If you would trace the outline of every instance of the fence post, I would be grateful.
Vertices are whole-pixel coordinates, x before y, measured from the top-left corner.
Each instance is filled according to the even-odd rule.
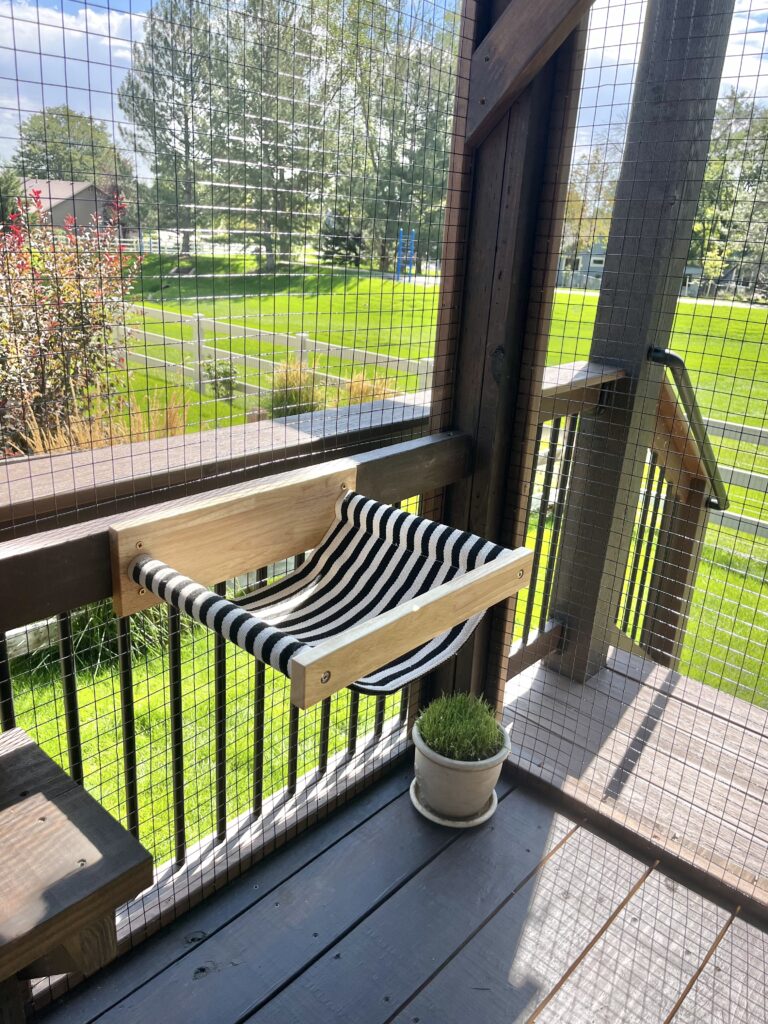
[[[603,666],[613,637],[616,613],[620,601],[647,451],[652,444],[663,372],[647,359],[652,347],[665,347],[671,334],[705,168],[733,8],[733,0],[693,0],[683,5],[674,0],[650,0],[606,255],[590,359],[622,368],[626,375],[606,405],[582,415],[574,452],[572,481],[565,517],[550,614],[565,624],[564,648],[548,662],[575,680],[583,681]]]
[[[305,333],[300,333],[295,336],[299,344],[298,355],[299,362],[302,367],[308,367],[308,357],[310,346],[310,336]]]
[[[194,338],[196,345],[196,351],[198,375],[198,390],[200,395],[203,396],[205,392],[205,376],[203,368],[203,360],[204,332],[202,326],[202,314],[196,313],[193,324]]]

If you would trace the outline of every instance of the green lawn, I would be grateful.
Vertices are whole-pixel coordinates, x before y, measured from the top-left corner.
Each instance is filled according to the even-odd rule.
[[[172,812],[171,741],[167,658],[162,648],[154,658],[134,657],[134,700],[136,719],[140,836],[158,864],[173,856]],[[185,807],[189,845],[215,831],[214,667],[211,634],[198,627],[185,636],[182,652],[185,777]],[[122,774],[122,735],[118,671],[115,657],[108,657],[94,670],[81,665],[77,678],[86,788],[117,818],[125,822],[125,798]],[[227,820],[251,809],[253,780],[253,739],[254,659],[233,647],[227,652]],[[49,656],[43,668],[34,668],[38,655],[14,662],[15,704],[18,724],[31,732],[49,755],[68,766],[62,688],[57,669]],[[264,797],[286,785],[288,701],[288,688],[283,677],[269,668],[266,675]],[[319,737],[319,706],[300,715],[299,774],[317,766]],[[329,744],[331,756],[345,747],[349,693],[345,691],[334,697]],[[360,736],[372,729],[375,699],[363,697],[360,706]],[[400,706],[397,694],[388,700],[387,715],[396,714]],[[84,638],[89,645],[100,643],[96,630]]]
[[[255,258],[196,258],[194,276],[169,278],[175,259],[147,257],[135,300],[176,312],[200,313],[236,325],[289,333],[305,332],[317,340],[414,359],[432,356],[439,287],[401,284],[369,272],[334,271],[318,266],[285,268],[277,274],[259,274]],[[765,657],[768,544],[725,530],[708,530],[682,665],[683,671],[755,703],[768,707],[768,668]],[[768,397],[768,310],[680,300],[671,344],[688,362],[705,415],[765,426]],[[142,836],[158,862],[171,856],[170,737],[166,666],[160,644],[155,657],[136,660],[134,669]],[[188,842],[209,834],[214,827],[213,782],[213,663],[210,636],[198,629],[185,640],[183,666]],[[95,668],[87,658],[78,676],[87,787],[113,812],[124,819],[119,688],[115,657],[109,654]],[[184,430],[243,423],[255,399],[238,396],[231,402],[202,398],[189,383],[166,369],[131,369],[115,372],[113,388],[143,408],[166,401],[169,390],[184,408]],[[228,653],[228,818],[250,807],[252,774],[253,668],[250,658],[234,649]],[[56,665],[49,657],[46,667],[34,669],[31,659],[13,664],[19,724],[32,729],[46,750],[66,765],[62,690]],[[587,357],[596,308],[595,294],[561,291],[556,296],[548,359],[551,365]],[[270,794],[285,784],[287,736],[287,689],[284,679],[268,674],[266,722],[265,792]],[[722,462],[768,474],[768,450],[727,441],[714,442]],[[165,325],[166,343],[149,341],[145,352],[183,363],[192,357],[177,341],[189,337],[189,328]],[[318,741],[317,710],[301,716],[300,768],[316,764]],[[215,338],[217,346],[246,354],[282,358],[287,352],[254,339],[231,340],[227,329]],[[347,694],[335,697],[330,750],[341,750],[345,741]],[[733,510],[767,518],[764,497],[732,488]],[[343,375],[351,372],[350,362],[328,358],[317,367]],[[361,701],[361,735],[372,726],[373,700]],[[250,370],[246,378],[265,385]],[[146,329],[162,333],[162,326],[148,325]]]

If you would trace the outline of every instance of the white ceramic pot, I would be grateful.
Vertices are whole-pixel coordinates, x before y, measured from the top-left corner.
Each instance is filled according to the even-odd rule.
[[[412,730],[415,747],[415,777],[411,792],[412,800],[417,809],[429,819],[454,827],[465,827],[480,823],[490,817],[496,806],[494,788],[498,780],[502,765],[512,749],[506,731],[502,729],[503,744],[499,752],[487,759],[479,761],[461,761],[453,760],[437,753],[427,746],[416,724]]]

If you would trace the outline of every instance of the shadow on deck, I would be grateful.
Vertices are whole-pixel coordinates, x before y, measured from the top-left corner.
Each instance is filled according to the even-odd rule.
[[[167,1024],[233,1024],[243,1021],[326,1024],[497,1024],[531,1020],[663,1022],[673,1016],[681,1022],[765,1020],[764,962],[768,947],[764,934],[736,916],[734,907],[717,905],[560,812],[539,793],[526,790],[507,771],[499,784],[499,811],[487,825],[466,832],[443,829],[419,818],[406,795],[411,771],[403,767],[272,856],[43,1013],[50,1024],[89,1024],[161,1020]]]
[[[765,813],[768,784],[768,712],[646,660],[614,650],[606,668],[581,686],[539,665],[527,670],[509,684],[505,697],[505,717],[511,727],[512,761],[532,776],[554,787],[575,808],[606,824],[622,826],[662,855],[672,857],[685,867],[727,889],[758,912],[768,913],[768,820]]]

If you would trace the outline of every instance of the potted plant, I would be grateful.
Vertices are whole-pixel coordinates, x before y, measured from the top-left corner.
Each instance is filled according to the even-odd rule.
[[[509,737],[496,720],[493,709],[486,701],[466,694],[459,693],[436,699],[422,713],[413,728],[415,748],[415,776],[410,791],[412,803],[421,814],[435,822],[457,828],[471,827],[487,820],[495,811],[497,803],[494,787],[499,777],[502,765],[510,751]]]

